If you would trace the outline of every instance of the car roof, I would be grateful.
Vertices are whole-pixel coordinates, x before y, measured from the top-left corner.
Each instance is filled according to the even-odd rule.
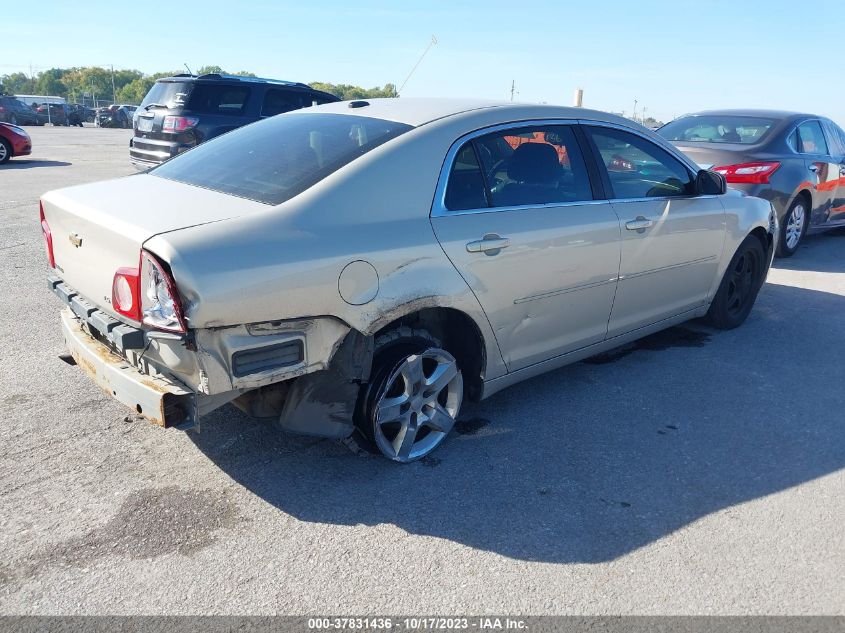
[[[362,116],[398,122],[415,127],[454,115],[495,108],[502,111],[503,120],[514,120],[538,118],[560,118],[583,119],[612,122],[631,127],[640,127],[632,121],[607,113],[581,108],[474,99],[436,98],[406,98],[381,98],[334,102],[306,109],[305,112],[316,111]]]
[[[681,118],[692,116],[711,116],[715,115],[732,116],[742,116],[768,118],[782,120],[804,118],[821,118],[814,114],[792,111],[768,109],[721,109],[717,110],[710,110],[684,114]]]
[[[238,75],[230,75],[218,73],[211,73],[200,75],[192,75],[183,73],[161,78],[156,81],[172,82],[176,81],[211,82],[219,83],[220,82],[253,83],[269,84],[305,88],[310,88],[310,86],[300,82]]]

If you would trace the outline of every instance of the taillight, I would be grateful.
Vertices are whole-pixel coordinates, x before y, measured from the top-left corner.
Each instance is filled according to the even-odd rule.
[[[113,278],[112,295],[112,307],[116,312],[137,322],[141,322],[140,275],[138,268],[122,267],[117,270]]]
[[[53,248],[52,235],[47,221],[44,214],[43,203],[40,201],[40,222],[44,239],[49,263],[51,268],[55,268],[56,266]]]
[[[153,255],[146,251],[142,251],[139,268],[121,268],[114,274],[112,292],[112,306],[116,312],[135,321],[148,325],[157,329],[175,332],[185,332],[186,328],[182,307],[177,288],[168,268]]]
[[[782,164],[779,162],[751,162],[739,164],[715,167],[711,169],[725,176],[727,183],[737,184],[741,183],[750,184],[768,184],[771,176]]]
[[[185,332],[187,328],[185,323],[184,314],[176,285],[166,265],[161,262],[149,252],[142,250],[141,263],[141,310],[143,323],[162,330],[177,332]]]
[[[163,123],[162,132],[179,133],[194,127],[198,124],[199,120],[197,117],[175,116],[165,116]]]

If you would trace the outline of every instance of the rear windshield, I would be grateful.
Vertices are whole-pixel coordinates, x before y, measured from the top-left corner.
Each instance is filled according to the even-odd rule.
[[[273,205],[279,204],[297,195],[356,158],[410,129],[409,125],[378,119],[340,114],[295,112],[269,118],[240,128],[202,144],[152,170],[153,175]]]
[[[170,81],[157,81],[149,91],[139,107],[143,109],[151,105],[156,105],[168,108],[183,107],[192,90],[193,86],[193,82]]]
[[[761,142],[775,123],[773,119],[744,116],[728,115],[705,115],[683,117],[667,124],[659,129],[657,133],[667,140],[677,142],[698,142],[744,144],[752,145]]]

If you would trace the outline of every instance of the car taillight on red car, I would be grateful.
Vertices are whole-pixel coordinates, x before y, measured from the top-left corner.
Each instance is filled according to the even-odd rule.
[[[197,117],[175,116],[169,115],[164,118],[162,130],[163,132],[172,133],[178,133],[183,132],[194,127],[199,123],[199,119]]]
[[[112,306],[119,314],[157,329],[175,332],[186,332],[186,326],[180,298],[174,281],[167,266],[147,251],[142,251],[139,268],[121,268],[115,273],[112,291]]]
[[[711,169],[725,176],[727,183],[732,184],[768,184],[771,176],[782,164],[779,162],[750,162],[738,164],[714,167]]]
[[[45,245],[49,263],[51,268],[55,268],[56,266],[53,248],[52,235],[44,213],[43,203],[40,203],[40,222],[45,243]]]

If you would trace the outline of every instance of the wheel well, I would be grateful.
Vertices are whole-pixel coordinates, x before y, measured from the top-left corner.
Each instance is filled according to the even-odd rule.
[[[768,254],[771,248],[773,248],[772,237],[768,232],[761,227],[757,227],[751,231],[751,235],[754,235],[760,241],[764,251]]]
[[[375,338],[381,332],[403,326],[424,329],[440,340],[446,350],[455,356],[464,376],[464,387],[466,396],[472,400],[480,400],[483,384],[482,376],[486,365],[485,347],[483,337],[478,327],[470,317],[461,311],[450,308],[425,308],[406,315],[389,323],[374,334]]]

